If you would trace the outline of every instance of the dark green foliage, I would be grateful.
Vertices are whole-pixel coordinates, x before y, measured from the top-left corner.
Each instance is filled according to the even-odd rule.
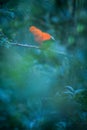
[[[87,4],[87,0],[26,0],[0,0],[0,130],[78,130],[87,130],[87,47],[86,43],[87,39],[87,10],[86,8]],[[44,32],[46,32],[53,36],[55,40],[51,39],[40,44],[35,41],[33,35],[29,31],[29,27],[33,25],[40,29]],[[23,46],[27,44],[27,47]],[[30,47],[32,44],[33,48]]]

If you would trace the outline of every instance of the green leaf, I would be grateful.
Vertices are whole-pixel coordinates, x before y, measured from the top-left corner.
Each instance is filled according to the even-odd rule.
[[[77,32],[81,33],[82,32],[83,32],[85,27],[84,26],[83,24],[78,24],[77,28]]]
[[[76,39],[72,36],[69,36],[68,41],[69,46],[70,45],[74,44],[75,40]]]

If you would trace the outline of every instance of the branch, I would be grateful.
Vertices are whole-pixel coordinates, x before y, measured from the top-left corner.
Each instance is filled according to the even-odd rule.
[[[15,45],[18,46],[31,48],[40,49],[40,47],[32,45],[25,44],[15,43],[11,43],[11,45]],[[47,49],[50,50],[48,51],[55,52],[62,55],[66,55],[66,53],[61,51],[56,51],[51,49]]]
[[[13,42],[10,42],[10,45],[12,45],[24,47],[31,48],[40,49],[40,47],[38,46],[26,44],[22,44]],[[66,53],[64,52],[51,49],[47,49],[50,50],[48,51],[55,52],[61,55],[65,55],[66,57]],[[1,32],[2,36],[5,37],[8,42],[9,42],[8,38],[5,36],[3,32]]]
[[[20,46],[24,47],[33,48],[39,49],[40,47],[32,45],[25,44],[15,43],[10,43],[13,45]]]

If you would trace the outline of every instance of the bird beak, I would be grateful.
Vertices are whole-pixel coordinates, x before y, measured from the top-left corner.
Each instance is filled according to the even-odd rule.
[[[56,41],[55,40],[53,36],[52,37],[51,35],[52,40]]]

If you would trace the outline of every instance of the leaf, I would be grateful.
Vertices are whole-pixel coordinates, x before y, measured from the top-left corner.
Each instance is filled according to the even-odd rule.
[[[72,36],[69,36],[68,41],[69,46],[70,45],[74,44],[75,40],[76,39]]]
[[[85,27],[84,26],[83,24],[78,24],[77,28],[77,32],[81,33],[82,32],[83,32]]]
[[[74,93],[69,91],[65,91],[64,94],[71,95],[73,96]]]
[[[72,88],[74,87],[68,86],[66,86],[67,89],[73,92],[76,91]]]
[[[77,89],[76,91],[75,89],[75,94],[80,94],[82,91],[83,93],[85,89]]]

